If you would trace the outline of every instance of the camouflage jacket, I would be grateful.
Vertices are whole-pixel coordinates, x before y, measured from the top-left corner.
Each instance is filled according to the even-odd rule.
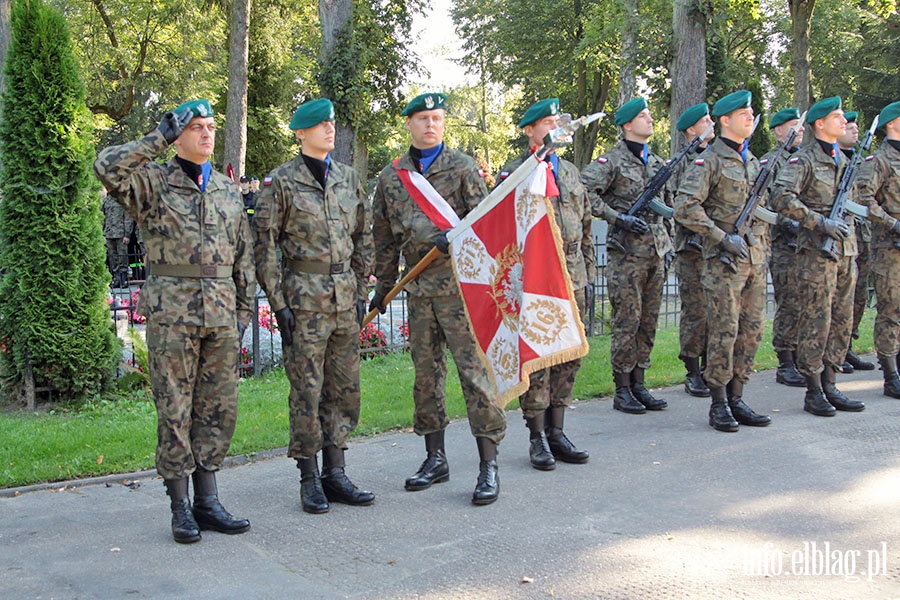
[[[434,240],[440,231],[408,194],[393,165],[389,164],[379,173],[373,206],[374,215],[373,230],[376,249],[375,271],[379,292],[388,292],[397,280],[401,250],[408,268],[412,267],[434,247]],[[487,194],[484,180],[475,161],[471,157],[445,146],[425,173],[425,177],[460,217],[465,217]],[[444,296],[460,293],[449,256],[440,255],[414,280],[405,286],[409,293],[422,296]],[[407,152],[399,159],[398,168],[417,171],[414,161]]]
[[[102,204],[102,211],[104,216],[103,227],[103,234],[105,238],[121,240],[130,236],[135,226],[135,222],[119,203],[108,194],[104,198]]]
[[[773,167],[773,174],[770,181],[769,194],[764,205],[772,210],[772,193],[774,190],[774,183],[777,177],[778,173],[787,162],[792,154],[796,153],[796,147],[793,152],[787,150],[783,153],[778,158]],[[788,241],[781,226],[789,220],[781,214],[777,214],[777,224],[770,226],[771,239],[773,243],[777,243],[782,242],[787,245]],[[762,169],[768,162],[774,158],[781,142],[778,142],[774,148],[758,159]]]
[[[867,205],[869,209],[869,219],[872,223],[872,246],[877,247],[892,247],[895,239],[890,233],[890,229],[900,217],[900,151],[884,140],[874,154],[867,157],[861,166],[857,178],[857,190],[860,203]]]
[[[252,305],[256,284],[252,255],[252,241],[238,186],[223,174],[213,171],[203,194],[174,159],[164,164],[151,162],[169,146],[160,132],[155,129],[142,139],[102,150],[94,164],[95,171],[109,192],[139,224],[150,265],[150,274],[142,290],[139,311],[160,323],[207,327],[235,326],[237,318],[242,324],[249,324],[253,314]],[[158,264],[176,269],[188,266],[198,269],[204,266],[232,273],[225,277],[166,276],[153,274],[153,266]]]
[[[679,187],[675,201],[675,218],[678,223],[704,237],[702,256],[708,260],[719,255],[718,245],[727,233],[732,233],[736,222],[746,203],[752,186],[759,171],[759,161],[749,152],[745,164],[739,153],[718,138],[700,158],[696,158],[688,167]],[[754,265],[764,264],[766,260],[766,224],[756,220],[752,226],[753,236],[748,236],[749,260]]]
[[[687,154],[678,164],[675,171],[669,181],[669,187],[673,192],[677,190],[683,180],[689,166],[701,155],[709,148],[708,147],[700,147],[693,153]],[[696,253],[697,249],[686,242],[694,233],[676,222],[673,227],[674,231],[674,245],[675,251],[679,253],[687,251]],[[688,145],[682,142],[679,153],[683,151]]]
[[[827,236],[818,229],[819,221],[829,216],[840,181],[841,175],[847,163],[843,153],[839,153],[839,164],[835,165],[833,158],[825,153],[818,142],[814,140],[794,154],[780,170],[776,179],[771,200],[773,208],[781,214],[800,223],[800,231],[798,241],[798,249],[808,249],[817,250],[822,247]],[[850,236],[837,246],[845,256],[855,256],[858,252],[852,217],[848,222],[850,226]]]
[[[351,167],[332,160],[324,190],[304,162],[301,155],[273,170],[263,181],[261,192],[257,195],[253,226],[256,235],[255,257],[260,284],[266,293],[274,312],[288,306],[295,310],[326,312],[343,311],[355,306],[356,302],[367,298],[367,279],[370,274],[374,249],[371,232],[371,207],[356,173]]]
[[[614,227],[618,215],[628,211],[649,183],[654,174],[664,163],[663,159],[651,153],[648,158],[648,164],[644,165],[627,147],[624,140],[620,140],[611,150],[586,166],[582,171],[581,178],[587,189],[592,205],[592,215],[602,218]],[[650,231],[642,235],[627,233],[627,246],[632,254],[639,257],[662,256],[667,252],[672,250],[672,243],[662,218],[649,210],[640,216],[650,224]],[[659,199],[667,204],[671,205],[669,192],[665,189],[660,195]],[[609,251],[616,251],[613,247]]]
[[[560,191],[559,196],[549,198],[561,236],[562,248],[566,258],[566,265],[575,291],[587,286],[594,273],[594,250],[592,234],[592,218],[590,201],[581,180],[578,169],[570,162],[560,159],[558,165],[557,185]],[[504,180],[532,155],[529,151],[511,161],[502,168],[498,178],[498,184]]]

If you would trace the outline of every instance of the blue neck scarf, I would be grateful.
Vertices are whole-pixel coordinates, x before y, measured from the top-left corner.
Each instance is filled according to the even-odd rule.
[[[199,183],[200,191],[204,193],[211,174],[211,165],[210,161],[207,161],[201,165],[200,164],[202,178]]]
[[[421,150],[420,169],[421,173],[424,174],[437,158],[441,152],[445,144],[442,143],[431,148]]]
[[[553,174],[554,178],[558,180],[559,162],[559,158],[556,153],[551,153],[545,160],[551,164]]]
[[[839,164],[840,149],[838,143],[834,143],[832,146],[832,155],[835,165]]]

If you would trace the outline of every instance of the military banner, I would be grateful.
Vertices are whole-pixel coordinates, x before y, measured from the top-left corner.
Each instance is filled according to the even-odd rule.
[[[555,182],[546,168],[536,168],[529,177],[492,208],[451,240],[451,256],[470,324],[497,390],[497,402],[501,407],[529,388],[529,373],[584,356],[588,351],[588,346],[561,248],[561,238],[546,195],[555,188]]]

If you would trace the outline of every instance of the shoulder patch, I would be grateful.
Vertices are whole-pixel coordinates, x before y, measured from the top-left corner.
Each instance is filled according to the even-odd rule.
[[[762,166],[763,165],[767,164],[769,159],[767,158],[763,158],[759,160],[759,162]]]
[[[874,159],[874,155],[870,155],[865,158],[865,161],[870,161]]]
[[[268,186],[272,185],[274,179],[270,176],[265,176],[263,180],[263,184],[264,186]]]
[[[797,163],[799,161],[799,157],[791,157],[788,162],[791,164]]]
[[[695,165],[704,165],[705,163],[705,159],[701,158],[697,159],[694,162]]]
[[[601,164],[604,164],[608,162],[608,160],[606,157],[602,156],[597,158],[597,162]]]

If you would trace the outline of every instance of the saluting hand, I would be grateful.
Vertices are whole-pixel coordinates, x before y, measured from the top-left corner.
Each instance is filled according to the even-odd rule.
[[[176,115],[174,112],[166,112],[157,128],[164,136],[168,144],[172,144],[181,134],[186,126],[193,119],[193,114],[190,109],[186,108]]]

